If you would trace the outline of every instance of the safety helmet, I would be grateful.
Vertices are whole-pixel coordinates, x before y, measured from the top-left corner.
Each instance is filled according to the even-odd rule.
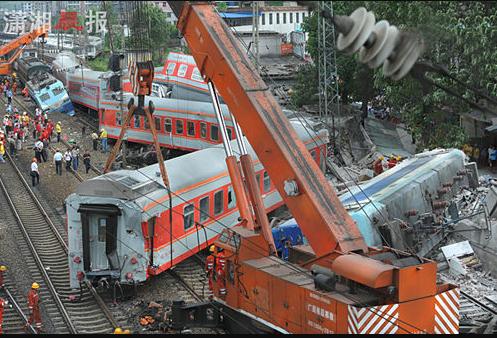
[[[384,160],[384,157],[382,156],[379,157],[380,160]]]
[[[214,252],[215,250],[215,245],[211,245],[209,249],[210,252]]]
[[[31,287],[33,289],[39,289],[40,287],[40,285],[36,282],[34,282]]]
[[[3,265],[1,266],[0,267],[0,271],[2,271],[2,272],[7,270],[7,267]]]
[[[23,115],[27,115],[27,112],[25,111],[24,110]]]
[[[115,327],[114,334],[122,334],[122,332],[123,332],[121,328],[117,327],[116,329]]]
[[[400,161],[401,160],[401,156],[397,156],[396,159],[398,161]]]

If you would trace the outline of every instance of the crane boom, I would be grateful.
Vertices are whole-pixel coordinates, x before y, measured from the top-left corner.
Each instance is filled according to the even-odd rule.
[[[0,75],[9,75],[11,72],[11,65],[21,54],[22,49],[27,45],[32,43],[36,38],[41,37],[45,38],[47,36],[48,32],[50,26],[46,24],[38,27],[29,32],[18,37],[1,46],[0,47]],[[14,50],[14,54],[7,60],[6,55]]]
[[[279,105],[229,28],[220,17],[211,4],[204,2],[171,2],[170,5],[178,18],[178,26],[187,42],[201,73],[207,78],[212,81],[236,118],[283,199],[302,229],[317,257],[326,255],[333,251],[350,252],[367,252],[368,249],[357,226],[340,202],[332,188],[311,157],[291,126]]]
[[[182,2],[170,1],[170,5],[178,18],[178,27],[186,40],[199,69],[206,81],[213,83],[240,125],[290,211],[297,220],[310,245],[301,251],[301,255],[289,263],[265,251],[269,241],[267,230],[259,233],[250,227],[238,226],[224,228],[215,244],[223,254],[216,261],[216,277],[208,279],[215,298],[209,303],[200,303],[194,306],[181,304],[173,305],[171,319],[174,327],[182,328],[186,325],[216,325],[221,321],[233,332],[240,321],[229,317],[233,316],[247,319],[244,323],[254,323],[250,328],[281,332],[306,333],[336,333],[413,332],[422,333],[445,332],[458,333],[458,288],[453,284],[437,284],[437,265],[433,261],[388,247],[379,248],[367,247],[359,231],[320,170],[297,137],[278,104],[248,58],[245,51],[211,4],[204,2]],[[370,35],[374,35],[369,45],[382,45],[385,36],[371,33],[375,16],[360,7],[350,18],[344,46],[351,43],[354,51]],[[401,41],[386,69],[397,79],[406,74],[419,54],[418,45],[408,40],[389,37],[392,42]],[[244,170],[245,180],[252,179],[254,174]],[[258,196],[257,183],[247,182],[256,187],[253,194]],[[241,332],[248,332],[244,324]],[[252,197],[252,206],[258,206]],[[363,34],[356,34],[362,28]]]

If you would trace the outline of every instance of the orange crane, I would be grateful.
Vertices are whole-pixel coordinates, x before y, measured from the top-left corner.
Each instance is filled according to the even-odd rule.
[[[248,194],[250,198],[239,199],[253,203],[241,213],[243,225],[224,229],[215,245],[224,252],[222,268],[225,273],[217,274],[213,301],[195,306],[175,302],[172,311],[172,328],[216,325],[221,321],[233,332],[334,333],[457,333],[459,325],[459,289],[455,285],[437,283],[437,267],[436,262],[388,247],[368,247],[356,225],[340,202],[332,188],[292,128],[279,105],[249,59],[244,49],[211,4],[206,2],[170,1],[170,5],[178,19],[178,28],[184,37],[204,79],[210,84],[215,107],[216,101],[215,89],[221,95],[239,124],[287,206],[297,221],[309,244],[298,252],[299,256],[292,262],[283,261],[274,255],[270,230],[260,210],[260,193],[250,170],[250,159],[240,155],[240,161],[229,170],[237,197]],[[347,32],[345,39],[338,40],[342,47],[352,43],[355,35],[361,39],[349,51],[367,43],[370,47],[388,35],[380,30],[370,39],[353,26],[372,27],[371,19],[362,13],[351,15],[351,20],[339,20]],[[395,57],[388,61],[388,72],[399,78],[406,74],[419,54],[412,43],[407,43],[405,49],[398,49]],[[380,52],[377,46],[369,50],[370,54]],[[409,67],[401,65],[403,60],[409,63]],[[253,210],[253,218],[245,215]],[[371,59],[372,55],[367,54],[362,56]]]
[[[37,38],[42,37],[42,44],[44,40],[48,35],[49,25],[43,25],[34,29],[28,33],[22,35],[12,40],[0,47],[0,76],[3,75],[4,76],[12,74],[12,64],[21,54],[25,46],[30,44]],[[13,54],[9,57],[6,56],[13,51]]]

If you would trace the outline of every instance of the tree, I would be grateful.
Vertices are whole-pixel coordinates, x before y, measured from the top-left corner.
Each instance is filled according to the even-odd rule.
[[[495,12],[496,1],[486,2],[457,2],[435,1],[409,2],[357,1],[353,2],[333,2],[335,14],[350,15],[355,8],[362,6],[374,12],[377,21],[384,19],[404,30],[407,29],[418,32],[423,36],[427,46],[422,58],[436,64],[445,65],[449,72],[470,85],[483,90],[494,96],[497,94],[497,66],[495,62],[497,55],[497,16]],[[350,98],[365,101],[380,92],[385,96],[386,102],[408,126],[420,147],[458,147],[467,140],[459,125],[459,115],[468,111],[469,107],[460,100],[454,98],[438,88],[421,83],[409,76],[397,82],[384,78],[381,69],[371,70],[360,64],[350,56],[337,51],[337,63],[339,76],[344,82],[340,88],[343,102]],[[315,61],[317,54],[317,22],[314,14],[307,18],[303,28],[309,33],[308,50]],[[454,86],[449,80],[438,75],[429,75],[432,80],[449,87]],[[464,96],[475,101],[479,98],[463,90]]]
[[[144,47],[152,51],[153,59],[154,63],[159,64],[163,62],[163,58],[167,55],[167,49],[173,39],[177,39],[178,35],[177,27],[167,21],[166,14],[159,8],[151,4],[146,3],[141,6],[141,15],[134,15],[131,21],[130,26],[131,33],[133,37],[128,39],[127,46],[134,48]]]

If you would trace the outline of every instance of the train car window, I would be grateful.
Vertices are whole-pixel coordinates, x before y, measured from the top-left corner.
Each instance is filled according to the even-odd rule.
[[[144,120],[144,128],[148,130],[149,128],[150,130],[150,124],[148,119],[145,115]]]
[[[222,213],[224,209],[223,203],[224,197],[224,192],[222,189],[214,194],[214,215],[217,215]]]
[[[192,77],[191,75],[192,80],[200,82],[203,82],[203,79],[201,74],[198,68],[196,67],[195,67],[192,73]]]
[[[228,209],[230,209],[236,206],[236,196],[234,193],[233,187],[231,186],[229,186],[228,189]]]
[[[207,124],[205,122],[201,122],[200,125],[200,134],[201,138],[206,138],[207,136]]]
[[[53,96],[57,96],[63,92],[64,92],[64,88],[62,87],[57,87],[53,89],[52,92],[55,95]]]
[[[269,192],[271,183],[268,173],[265,170],[263,177],[263,191],[265,192]]]
[[[316,151],[315,150],[311,150],[310,153],[313,159],[317,158],[316,157]]]
[[[200,199],[199,206],[200,204],[200,222],[204,222],[205,221],[209,218],[209,211],[210,211],[209,207],[210,205],[209,200],[209,196],[205,196],[204,198]]]
[[[184,207],[184,230],[186,230],[193,226],[194,222],[194,205],[192,204],[190,204]]]
[[[182,64],[182,66],[181,64],[178,70],[178,76],[181,77],[185,77],[187,70],[188,66],[186,64]]]
[[[230,140],[234,139],[232,137],[232,129],[228,127],[227,130],[227,132],[229,140]]]
[[[183,134],[183,129],[184,123],[183,125],[183,120],[176,120],[176,133],[179,134]]]
[[[211,125],[211,137],[210,135],[211,140],[216,141],[220,140],[219,139],[219,129],[217,125]]]
[[[115,119],[116,117],[116,124],[117,126],[121,126],[122,124],[122,116],[121,112],[116,112]]]
[[[260,174],[256,174],[256,180],[259,187],[260,189],[260,184],[261,180],[260,179],[261,175]]]
[[[136,128],[140,128],[140,116],[136,115],[134,115],[134,127]]]
[[[194,122],[190,121],[187,121],[187,132],[188,136],[190,136],[194,137],[195,135],[195,126]]]
[[[165,132],[170,133],[171,133],[172,129],[172,122],[170,118],[166,118],[164,124],[164,128]]]
[[[161,130],[161,122],[160,118],[155,117],[154,119],[155,123],[155,129],[160,132]]]
[[[106,240],[106,223],[107,219],[105,218],[99,218],[98,223],[98,241],[101,242],[105,242]]]
[[[172,75],[176,66],[176,63],[170,63],[167,67],[167,75]]]
[[[41,95],[40,98],[43,102],[44,102],[50,99],[50,95],[47,93],[45,93]]]

